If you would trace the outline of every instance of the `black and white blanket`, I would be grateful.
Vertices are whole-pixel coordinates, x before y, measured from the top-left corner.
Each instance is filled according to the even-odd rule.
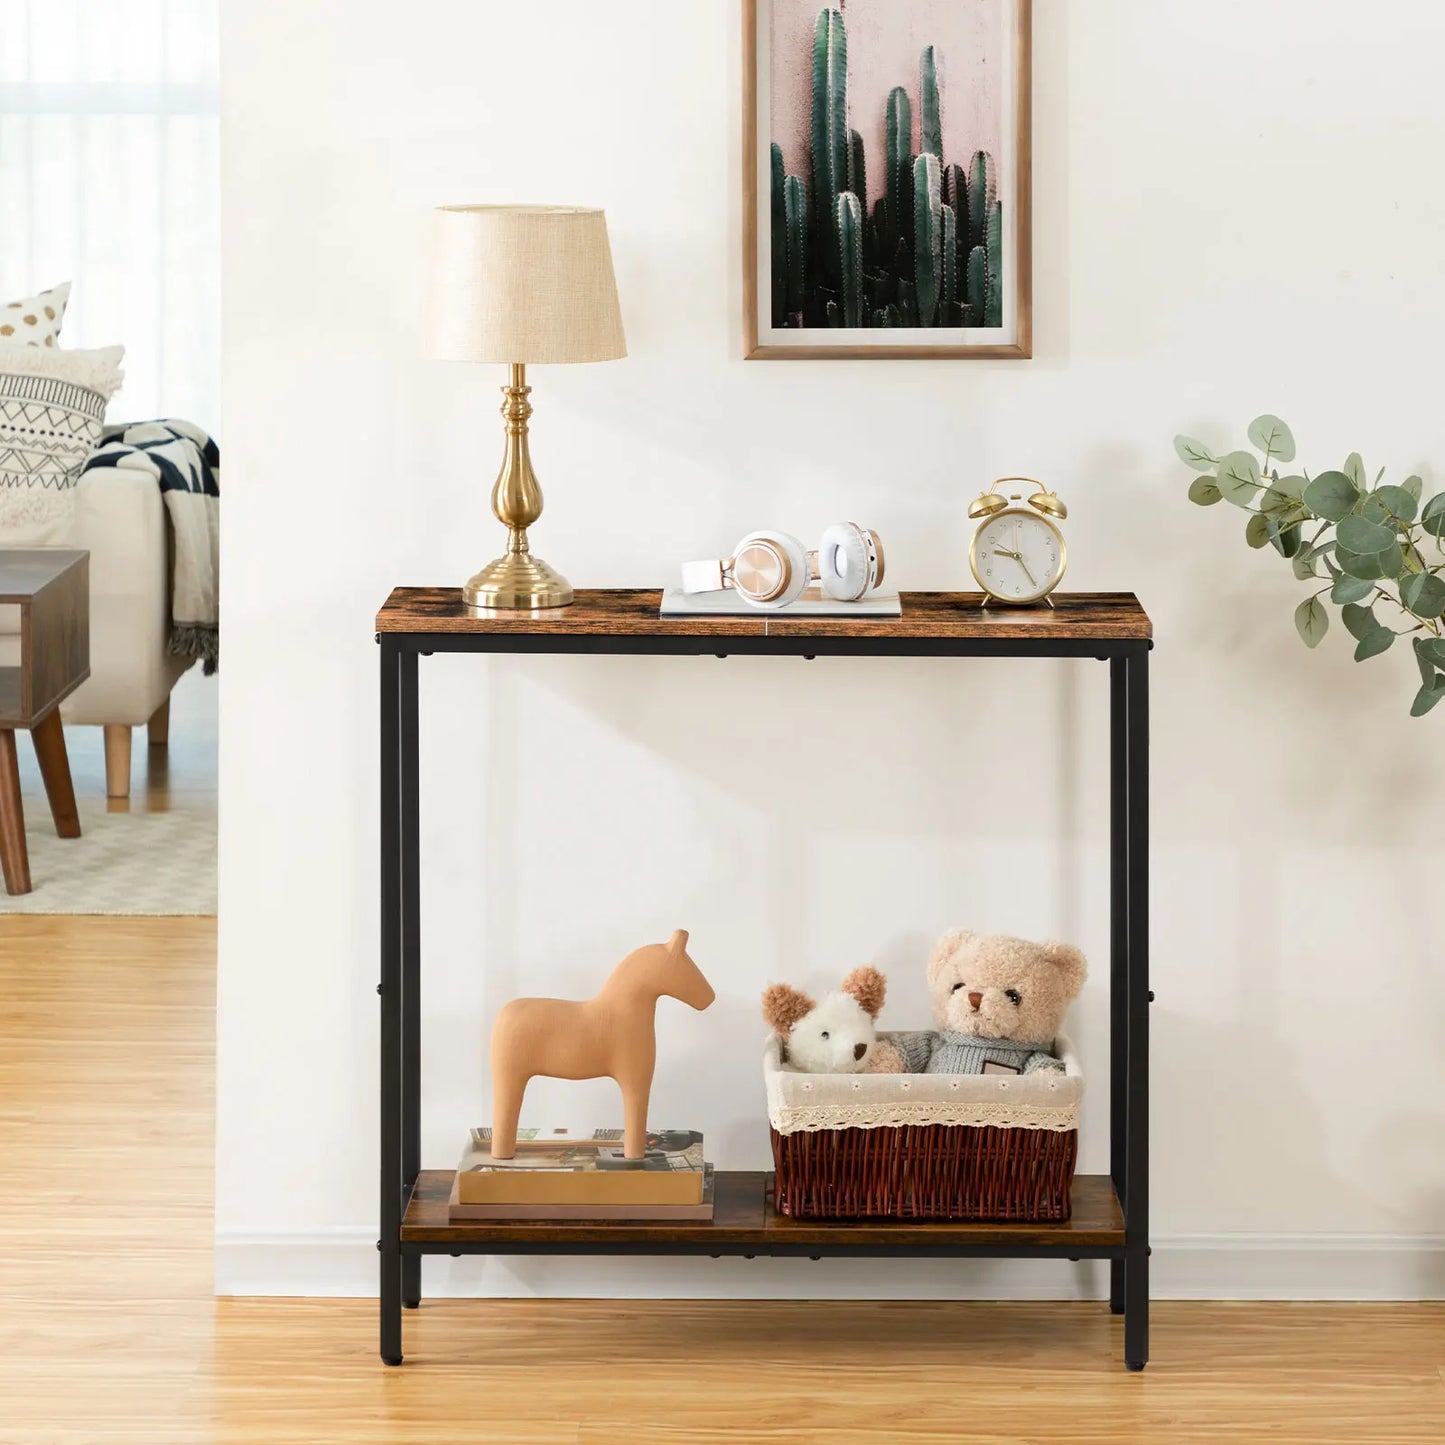
[[[105,427],[100,445],[85,467],[89,471],[108,466],[142,471],[156,478],[170,518],[175,542],[171,596],[172,623],[169,647],[171,654],[201,658],[206,675],[216,672],[219,660],[219,451],[216,442],[200,428],[185,420],[164,420]]]

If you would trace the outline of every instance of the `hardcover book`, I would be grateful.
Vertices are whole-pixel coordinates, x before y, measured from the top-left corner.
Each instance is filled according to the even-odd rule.
[[[462,1174],[456,1175],[450,1199],[449,1220],[453,1223],[500,1221],[588,1221],[635,1222],[676,1221],[709,1222],[713,1219],[715,1179],[713,1165],[704,1166],[702,1200],[697,1204],[647,1203],[606,1204],[584,1203],[518,1203],[464,1204],[458,1198]]]
[[[471,1144],[458,1166],[457,1200],[461,1204],[699,1205],[703,1198],[703,1138],[698,1131],[649,1131],[642,1160],[628,1160],[623,1155],[623,1130],[611,1129],[576,1135],[563,1130],[519,1130],[515,1158],[498,1160],[491,1157],[491,1129],[472,1129]]]

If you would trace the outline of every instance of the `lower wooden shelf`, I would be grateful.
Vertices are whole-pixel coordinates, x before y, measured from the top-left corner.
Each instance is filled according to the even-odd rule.
[[[1121,1253],[1125,1242],[1124,1218],[1110,1177],[1078,1174],[1073,1182],[1071,1219],[1063,1222],[829,1221],[791,1219],[775,1212],[770,1199],[771,1175],[760,1171],[719,1171],[716,1180],[714,1219],[710,1222],[642,1221],[499,1221],[450,1223],[447,1205],[455,1175],[453,1171],[423,1171],[419,1176],[399,1231],[402,1244],[424,1246],[427,1253],[556,1253],[821,1254],[825,1253],[1024,1254],[1095,1257]]]

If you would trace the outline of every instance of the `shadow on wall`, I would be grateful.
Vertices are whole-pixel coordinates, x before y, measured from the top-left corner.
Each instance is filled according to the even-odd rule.
[[[1331,1210],[1343,1218],[1369,1215],[1366,1190],[1326,1165],[1332,1153],[1330,1133],[1304,1078],[1318,1061],[1284,1043],[1266,1020],[1207,1021],[1166,1008],[1161,1001],[1151,1014],[1154,1089],[1169,1088],[1162,1076],[1175,1069],[1194,1080],[1188,1089],[1175,1088],[1168,1130],[1188,1148],[1169,1150],[1176,1169],[1155,1179],[1153,1216],[1183,1222],[1209,1220],[1211,1233],[1289,1233],[1298,1227],[1297,1219],[1318,1213],[1315,1201],[1329,1199]],[[1177,1169],[1181,1154],[1191,1162],[1184,1173]]]

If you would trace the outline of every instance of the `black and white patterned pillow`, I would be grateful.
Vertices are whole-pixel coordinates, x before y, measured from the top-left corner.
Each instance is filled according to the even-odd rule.
[[[121,384],[123,347],[91,351],[0,347],[0,541],[16,546],[12,531],[23,526],[49,526],[67,519],[82,469],[99,444],[107,403]],[[43,539],[33,535],[25,540],[35,544]]]

